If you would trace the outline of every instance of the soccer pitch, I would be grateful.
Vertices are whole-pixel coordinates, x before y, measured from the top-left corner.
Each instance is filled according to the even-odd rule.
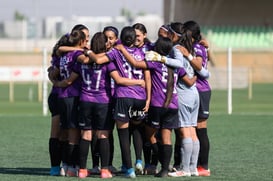
[[[249,101],[247,89],[237,90],[233,90],[233,112],[231,116],[227,114],[227,91],[212,91],[211,110],[211,114],[208,124],[208,130],[211,144],[210,159],[209,165],[211,170],[211,177],[171,178],[164,178],[164,180],[218,180],[239,181],[260,180],[273,180],[272,168],[273,158],[272,156],[273,150],[273,84],[253,84],[253,98]],[[43,180],[78,180],[78,178],[53,177],[49,176],[49,170],[50,166],[48,150],[48,141],[50,129],[50,116],[42,116],[42,103],[32,100],[19,100],[9,104],[8,99],[1,97],[0,98],[0,145],[0,181]],[[114,165],[118,168],[121,164],[120,151],[116,131],[115,133],[115,152]],[[156,180],[160,179],[152,176],[138,176],[136,180]],[[91,176],[84,180],[99,180],[99,176]],[[115,180],[126,179],[121,176],[115,176],[110,180]],[[91,168],[91,158],[88,159],[88,168]],[[133,160],[134,163],[134,152],[131,148]],[[1,86],[1,90],[5,89]]]

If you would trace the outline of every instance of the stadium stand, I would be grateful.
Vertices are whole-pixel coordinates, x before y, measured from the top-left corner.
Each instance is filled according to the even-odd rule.
[[[234,49],[247,50],[272,50],[273,44],[273,13],[272,8],[273,4],[273,0],[231,0],[227,1],[221,0],[208,0],[204,1],[200,0],[164,0],[164,23],[167,23],[171,21],[179,21],[194,20],[200,24],[202,31],[212,45],[214,50],[225,49],[228,47],[232,47]]]
[[[205,37],[211,42],[215,49],[216,48],[227,48],[229,47],[245,49],[252,48],[263,49],[268,48],[272,48],[273,44],[273,27],[251,26],[204,26],[202,30],[204,33]]]

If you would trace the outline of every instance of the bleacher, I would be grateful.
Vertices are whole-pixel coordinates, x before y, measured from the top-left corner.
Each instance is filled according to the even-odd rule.
[[[268,27],[256,26],[203,26],[201,30],[202,32],[209,41],[212,46],[217,49],[222,49],[226,48],[231,47],[235,49],[273,49],[273,26]]]

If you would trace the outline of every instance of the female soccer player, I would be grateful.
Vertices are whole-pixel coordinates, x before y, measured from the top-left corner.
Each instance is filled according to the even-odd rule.
[[[182,65],[185,70],[190,78],[192,78],[190,82],[183,79],[179,79],[177,89],[178,93],[179,109],[179,132],[182,139],[181,144],[182,156],[181,154],[182,162],[182,168],[176,171],[167,175],[175,177],[180,176],[185,176],[198,175],[197,170],[196,172],[198,154],[199,152],[199,143],[198,139],[196,135],[195,127],[197,126],[197,116],[199,105],[199,98],[197,90],[194,81],[194,71],[189,63],[183,56],[177,47],[181,45],[185,46],[191,53],[192,49],[191,38],[188,32],[185,32],[184,28],[182,23],[176,22],[178,23],[171,23],[169,27],[169,31],[168,35],[171,39],[175,45],[172,52],[171,56],[176,64]],[[168,58],[163,60],[167,65],[172,65]],[[179,137],[176,137],[177,140],[180,140]]]
[[[158,37],[168,37],[168,26],[167,25],[163,25],[159,28],[158,33]]]
[[[122,161],[126,168],[125,177],[136,178],[135,172],[132,166],[129,135],[129,123],[130,119],[129,110],[132,109],[147,112],[150,102],[150,94],[146,92],[150,92],[150,88],[145,88],[138,86],[121,86],[117,85],[115,88],[115,93],[116,101],[114,111],[114,119],[116,120],[116,124],[118,132],[121,150],[122,156]],[[142,69],[138,69],[131,67],[124,57],[121,52],[116,49],[112,49],[106,53],[106,56],[97,56],[92,52],[89,54],[93,60],[97,63],[102,63],[106,62],[111,61],[112,71],[117,73],[124,77],[131,79],[144,79],[144,74],[147,75],[147,71],[142,72]],[[140,60],[144,59],[142,52],[138,49],[134,47],[134,43],[136,38],[136,34],[134,28],[127,26],[122,29],[121,36],[120,38],[121,42],[133,56]],[[145,78],[145,83],[150,81],[146,81],[146,77]],[[117,80],[113,77],[116,82]]]
[[[111,114],[112,112],[111,99],[110,76],[108,72],[107,64],[97,65],[95,63],[91,64],[80,64],[75,71],[82,79],[80,103],[79,109],[80,113],[79,125],[82,131],[81,141],[80,142],[80,161],[79,178],[84,178],[88,176],[87,166],[87,162],[89,147],[91,143],[92,137],[92,132],[94,131],[98,139],[97,144],[99,148],[99,155],[101,159],[101,167],[100,174],[101,178],[111,178],[112,175],[108,169],[109,157],[110,155],[108,151],[109,149],[109,141],[108,139],[109,131],[111,128]],[[91,41],[91,47],[94,52],[98,54],[106,52],[107,39],[103,33],[99,32],[94,35]]]
[[[68,168],[66,172],[66,176],[76,176],[76,165],[78,165],[78,160],[79,140],[78,117],[78,105],[80,90],[80,80],[76,80],[70,85],[64,88],[61,88],[59,95],[59,100],[61,124],[61,128],[66,129],[68,133],[68,143],[66,151]],[[82,51],[71,51],[63,54],[60,58],[60,63],[59,70],[61,81],[69,77],[75,64],[77,60],[83,53]],[[82,31],[78,30],[74,30],[69,36],[68,42],[71,46],[79,49],[83,49],[87,44],[85,35]]]
[[[107,41],[106,46],[107,50],[110,50],[117,42],[119,33],[117,28],[113,26],[105,26],[103,30],[104,35],[107,37]],[[94,134],[92,138],[92,147],[91,151],[92,155],[93,168],[89,171],[93,174],[97,174],[100,173],[99,162],[100,155],[99,154],[97,142],[96,140],[97,140],[96,134],[92,133]],[[113,166],[114,150],[114,138],[113,134],[114,124],[112,126],[112,131],[110,131],[109,136],[110,152],[109,165],[109,169],[112,173],[116,173],[119,171]],[[114,81],[115,80],[111,79],[111,85],[112,95],[114,95]],[[114,103],[113,97],[112,100]]]
[[[72,28],[71,32],[75,31],[73,30],[78,30],[82,31],[85,35],[86,39],[85,37],[86,44],[85,48],[90,49],[90,44],[89,39],[90,41],[90,35],[89,30],[85,25],[81,24],[77,24]]]
[[[62,160],[62,166],[60,170],[60,175],[65,176],[68,168],[67,167],[67,157],[66,150],[68,149],[64,149],[70,146],[68,146],[67,137],[67,129],[66,131],[62,129],[61,130],[60,141],[60,145]],[[54,48],[53,52],[55,52],[54,54],[59,57],[64,55],[65,54],[69,51],[74,51],[78,50],[83,51],[83,48],[79,48],[78,46],[75,46],[68,41],[69,39],[70,34],[67,34],[62,37],[66,38],[64,39],[65,43],[63,41],[60,45],[60,43],[56,46]],[[75,31],[75,30],[83,32],[85,36],[85,45],[84,49],[85,48],[89,46],[88,44],[89,40],[86,37],[89,37],[89,32],[88,28],[84,25],[80,24],[78,24],[74,26],[71,32]],[[56,81],[57,81],[60,74],[59,69],[60,71],[60,63],[58,60],[58,64],[57,64],[53,67],[50,68],[50,70],[49,75],[51,80]],[[87,59],[81,61],[88,61],[88,57]],[[59,124],[54,126],[58,126],[59,128]],[[76,150],[78,149],[76,145]]]
[[[55,176],[60,175],[61,168],[60,166],[61,162],[62,158],[63,155],[61,154],[63,149],[64,149],[65,141],[67,140],[62,140],[60,136],[61,136],[60,121],[60,116],[58,102],[58,98],[59,88],[55,86],[52,86],[52,88],[48,98],[48,103],[49,109],[51,113],[51,127],[49,143],[49,151],[51,164],[50,175]],[[57,79],[58,81],[59,77],[60,76],[54,77],[53,77],[52,73],[54,69],[54,68],[59,67],[59,55],[57,55],[57,50],[59,46],[67,45],[68,39],[68,35],[63,35],[55,45],[53,48],[51,57],[52,55],[51,65],[48,70],[48,75],[50,80]]]
[[[184,28],[191,36],[195,56],[193,57],[185,48],[181,46],[176,47],[187,57],[190,63],[193,67],[197,73],[197,83],[196,81],[198,92],[199,92],[200,102],[198,117],[197,130],[197,135],[200,142],[200,151],[198,161],[198,166],[197,168],[199,176],[210,176],[210,170],[208,169],[209,147],[209,139],[207,133],[207,120],[209,116],[209,106],[211,91],[209,84],[207,80],[209,77],[209,72],[207,68],[208,55],[207,50],[203,45],[208,43],[202,39],[199,25],[193,21],[188,21],[184,23]],[[179,67],[180,62],[174,61],[169,59],[166,61],[170,63],[174,66]],[[177,153],[180,151],[176,151]]]
[[[187,176],[196,175],[197,161],[199,150],[199,143],[198,139],[196,135],[195,127],[197,126],[197,117],[199,105],[199,97],[195,82],[196,78],[194,70],[188,61],[183,58],[183,54],[175,48],[173,52],[173,57],[180,60],[187,74],[193,80],[190,82],[179,78],[178,84],[177,86],[179,106],[179,127],[180,137],[182,138],[181,145],[182,154],[181,157],[182,162],[182,166],[181,170],[167,174],[170,176]],[[183,24],[179,23],[171,23],[169,27],[169,34],[172,40],[178,45],[180,44],[184,46],[191,52],[193,51],[191,43],[191,38],[188,33],[183,30]]]
[[[118,40],[119,32],[117,28],[113,26],[106,26],[105,28],[104,26],[103,32],[107,38],[108,42],[107,45],[107,50],[109,50],[115,46]]]
[[[139,174],[155,174],[156,171],[157,159],[151,159],[152,154],[151,151],[151,146],[149,141],[146,137],[145,132],[145,123],[139,124],[134,124],[134,122],[133,121],[131,125],[130,123],[130,132],[133,136],[133,140],[135,152],[135,157],[136,159],[135,164],[136,172]],[[143,52],[143,55],[145,55],[145,52],[153,49],[154,45],[147,37],[147,31],[146,26],[140,23],[137,23],[132,26],[135,29],[136,33],[136,40],[134,45],[138,48]],[[143,170],[142,159],[142,151],[143,149],[145,165],[145,166]]]
[[[135,29],[136,33],[136,40],[134,44],[136,47],[141,48],[144,53],[147,51],[148,51],[152,50],[154,45],[153,44],[147,37],[147,30],[145,26],[146,25],[144,25],[140,23],[137,23],[132,26]]]
[[[200,142],[200,149],[198,161],[198,168],[197,166],[199,176],[210,176],[210,171],[208,167],[209,154],[209,150],[210,146],[207,131],[207,120],[209,116],[209,107],[210,103],[211,91],[210,86],[208,82],[207,77],[204,77],[197,73],[198,78],[196,83],[199,94],[200,100],[200,104],[198,116],[197,127],[197,135]],[[193,21],[188,21],[184,23],[184,28],[190,31],[193,41],[193,45],[195,56],[196,58],[190,62],[193,67],[198,70],[200,66],[207,69],[208,57],[208,50],[199,42],[202,40],[200,27],[197,22]]]
[[[159,156],[161,159],[161,165],[162,167],[159,173],[155,174],[156,177],[166,177],[167,175],[172,152],[171,139],[171,135],[172,129],[177,128],[177,122],[178,118],[177,111],[178,106],[177,99],[177,95],[175,90],[176,80],[177,76],[173,75],[174,72],[171,68],[157,62],[145,61],[137,61],[128,53],[124,47],[120,46],[120,49],[131,64],[136,67],[144,69],[149,69],[151,73],[152,87],[151,103],[150,108],[148,112],[148,117],[146,131],[154,154],[157,155],[160,153]],[[168,38],[159,38],[155,44],[154,50],[160,54],[165,56],[169,54],[173,46],[171,40]],[[157,140],[155,136],[159,130],[159,128],[162,136],[162,146],[160,150],[158,147]],[[171,94],[168,94],[168,91],[171,91]],[[171,77],[170,83],[170,85],[168,82]],[[175,70],[175,75],[178,73]]]

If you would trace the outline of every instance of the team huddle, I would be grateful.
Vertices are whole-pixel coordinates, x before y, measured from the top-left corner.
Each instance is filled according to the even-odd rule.
[[[71,31],[60,38],[53,48],[51,65],[48,69],[48,76],[53,85],[48,100],[49,109],[51,113],[51,133],[49,141],[49,149],[51,165],[50,175],[85,178],[97,173],[102,178],[111,178],[116,174],[123,174],[129,178],[134,178],[138,175],[153,175],[157,177],[210,176],[210,171],[208,167],[209,151],[209,139],[207,133],[207,120],[209,116],[209,107],[211,91],[208,81],[210,74],[207,68],[209,56],[207,42],[202,39],[199,25],[194,21],[188,21],[184,23],[174,22],[160,27],[158,31],[158,39],[152,43],[147,37],[146,27],[140,23],[123,27],[119,36],[119,31],[116,27],[110,26],[105,27],[102,32],[98,32],[93,35],[89,44],[90,37],[88,28],[81,24],[75,25]],[[121,169],[117,170],[113,165],[114,145],[114,137],[112,132],[116,126],[120,146],[121,164]],[[89,147],[91,151],[93,168],[88,170],[87,165]],[[131,143],[133,146],[136,160],[133,165],[131,153]],[[172,143],[172,131],[175,131],[175,143]],[[170,163],[173,156],[174,163]]]

